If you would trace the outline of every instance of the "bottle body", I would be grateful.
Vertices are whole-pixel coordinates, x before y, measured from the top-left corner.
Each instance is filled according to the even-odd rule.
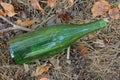
[[[44,58],[46,56],[53,55],[59,53],[61,51],[62,51],[72,44],[72,43],[81,37],[89,33],[105,27],[106,26],[106,22],[103,20],[99,20],[97,21],[85,24],[79,25],[55,25],[51,27],[48,27],[44,29],[36,31],[22,35],[13,39],[9,42],[9,47],[11,56],[12,56],[16,63],[21,64],[28,62],[29,62],[34,59],[40,58]]]

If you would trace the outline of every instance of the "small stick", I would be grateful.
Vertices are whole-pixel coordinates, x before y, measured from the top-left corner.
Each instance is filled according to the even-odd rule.
[[[68,47],[67,52],[67,59],[70,59],[70,47]]]
[[[25,72],[28,72],[29,71],[29,67],[28,64],[23,64],[24,66]]]
[[[8,31],[11,30],[18,29],[26,31],[30,31],[32,30],[21,26],[19,26],[13,23],[6,18],[0,15],[1,20],[2,19],[13,26],[13,27],[8,28],[0,30],[0,32]]]
[[[0,30],[1,33],[7,31],[16,29],[13,27],[9,27],[11,28],[8,28]]]
[[[54,8],[51,8],[47,15],[45,16],[45,19],[43,19],[43,21],[39,24],[35,26],[37,29],[40,29],[43,24],[46,23],[48,19],[47,19],[50,15]],[[38,26],[39,26],[39,27]],[[38,28],[37,27],[38,27]]]

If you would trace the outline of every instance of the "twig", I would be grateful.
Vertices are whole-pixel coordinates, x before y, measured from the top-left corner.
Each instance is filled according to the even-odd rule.
[[[4,17],[0,15],[1,20],[2,19],[13,26],[13,27],[8,28],[0,30],[0,32],[8,31],[11,30],[18,29],[26,31],[30,31],[32,30],[21,26],[19,26],[13,23]]]
[[[58,70],[55,70],[54,68],[54,70],[67,77],[71,79],[68,80],[73,80],[73,78],[67,74],[62,72]]]
[[[42,26],[44,23],[46,23],[48,19],[47,19],[53,10],[54,8],[51,8],[47,15],[45,16],[45,19],[39,24],[35,26],[38,27],[37,29],[40,29],[41,26]],[[39,26],[39,27],[38,27]]]
[[[67,52],[67,59],[70,59],[70,47],[68,47]]]
[[[20,68],[22,66],[14,65],[2,65],[4,66],[0,66],[0,68],[15,68],[13,69],[17,68]]]
[[[0,30],[0,32],[5,32],[10,30],[14,30],[16,28],[12,27],[9,27],[11,28],[8,28]]]
[[[28,72],[29,71],[29,67],[28,64],[23,64],[24,66],[25,72]]]

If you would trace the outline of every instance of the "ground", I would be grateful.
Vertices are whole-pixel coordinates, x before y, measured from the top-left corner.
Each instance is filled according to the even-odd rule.
[[[45,13],[43,14],[39,11],[34,10],[30,7],[28,2],[26,1],[28,0],[11,0],[13,1],[12,5],[16,6],[16,11],[24,13],[24,15],[20,16],[21,15],[17,15],[14,17],[8,19],[13,22],[17,19],[29,17],[30,18],[35,20],[36,22],[35,24],[29,27],[29,28],[34,29],[35,27],[33,26],[38,25],[45,27],[48,25],[64,23],[71,24],[69,23],[76,24],[80,24],[86,22],[93,21],[100,18],[107,18],[109,21],[107,26],[105,29],[92,33],[95,37],[91,39],[89,39],[88,35],[85,36],[80,39],[72,45],[71,44],[70,53],[70,57],[69,61],[66,57],[67,56],[66,52],[67,53],[66,49],[64,52],[57,55],[51,58],[49,58],[45,61],[41,61],[41,63],[38,59],[36,62],[25,64],[30,68],[26,68],[29,70],[26,70],[25,66],[21,65],[15,64],[11,57],[10,58],[8,47],[8,42],[12,37],[26,33],[25,31],[17,30],[8,31],[1,34],[0,32],[0,80],[38,80],[42,76],[46,76],[51,80],[120,80],[120,18],[116,20],[110,19],[108,15],[97,18],[92,18],[92,16],[91,9],[95,0],[75,0],[75,4],[73,6],[69,7],[65,0],[61,1],[62,0],[58,0],[58,2],[55,8],[51,9],[47,7],[45,9]],[[33,76],[36,70],[36,67],[45,64],[46,62],[52,64],[52,66],[48,71],[37,77]],[[78,49],[78,52],[77,50],[77,46],[81,45],[88,49],[86,53],[87,54],[81,55]],[[65,14],[70,17],[68,21],[62,20],[59,14]],[[116,6],[117,5],[115,4],[119,2],[119,0],[107,0],[112,6]],[[102,47],[101,46],[96,44],[95,42],[100,40],[104,41],[104,43]],[[10,27],[3,21],[2,22],[7,26],[5,27]],[[41,3],[42,5],[44,7],[44,3]],[[8,0],[3,1],[8,2]]]

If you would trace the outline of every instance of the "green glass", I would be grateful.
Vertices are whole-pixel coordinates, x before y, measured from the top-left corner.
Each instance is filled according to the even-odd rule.
[[[14,60],[16,63],[21,64],[29,62],[32,60],[37,59],[44,59],[44,57],[57,54],[65,49],[78,39],[83,36],[89,33],[105,27],[107,25],[105,21],[102,19],[96,21],[84,24],[79,24],[81,25],[75,24],[65,24],[50,26],[46,28],[32,32],[27,33],[14,38],[9,41],[9,48],[11,56]]]

